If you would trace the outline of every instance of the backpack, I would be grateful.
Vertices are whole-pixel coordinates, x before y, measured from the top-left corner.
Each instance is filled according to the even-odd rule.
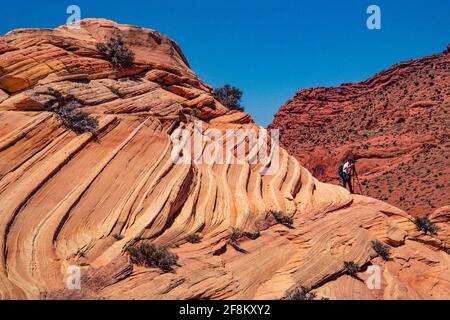
[[[339,165],[338,174],[341,178],[344,174],[343,169],[344,164],[342,163]]]

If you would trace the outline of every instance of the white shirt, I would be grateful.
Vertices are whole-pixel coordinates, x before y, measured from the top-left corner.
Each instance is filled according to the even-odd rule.
[[[349,174],[350,173],[351,165],[349,162],[346,162],[343,167],[343,171],[345,174]]]

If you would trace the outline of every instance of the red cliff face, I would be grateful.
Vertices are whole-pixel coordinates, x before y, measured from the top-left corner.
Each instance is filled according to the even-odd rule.
[[[388,202],[417,215],[424,214],[449,203],[450,185],[449,136],[450,120],[449,116],[450,96],[450,55],[448,49],[443,53],[398,64],[363,82],[343,85],[331,88],[314,88],[300,91],[280,109],[269,128],[281,128],[281,139],[283,146],[300,160],[316,177],[325,182],[340,183],[337,171],[340,162],[350,154],[356,155],[361,186],[355,185],[356,191]]]

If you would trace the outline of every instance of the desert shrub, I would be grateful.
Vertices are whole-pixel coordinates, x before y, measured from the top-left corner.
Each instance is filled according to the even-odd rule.
[[[293,223],[293,219],[292,218],[285,215],[277,211],[273,212],[272,213],[272,214],[277,222],[284,225],[291,227]]]
[[[166,272],[172,271],[172,266],[177,265],[178,256],[172,253],[165,248],[157,245],[151,244],[140,244],[142,245],[129,247],[127,250],[130,255],[132,262],[138,265],[142,265],[148,267],[157,267]]]
[[[94,134],[96,134],[98,127],[98,121],[87,113],[82,111],[78,110],[76,104],[70,103],[54,112],[59,115],[65,127],[71,130],[77,134],[81,134],[87,132]]]
[[[242,253],[247,253],[247,251],[239,247],[238,241],[244,234],[240,229],[236,228],[232,228],[229,238],[228,243],[236,250]]]
[[[357,277],[357,274],[360,270],[360,268],[355,262],[351,261],[345,261],[344,264],[344,269],[346,273],[352,277]]]
[[[123,239],[124,237],[123,235],[116,233],[118,234],[114,234],[113,237],[115,240],[119,241]]]
[[[289,290],[285,293],[284,299],[287,300],[314,300],[316,297],[316,293],[312,292],[310,288],[302,286],[298,286],[294,288]]]
[[[86,132],[89,132],[96,135],[98,128],[98,121],[89,114],[78,109],[82,102],[71,95],[65,96],[60,92],[51,88],[46,91],[37,93],[41,95],[46,95],[51,97],[44,105],[44,110],[56,114],[66,128],[78,134],[82,134]]]
[[[114,65],[125,68],[131,67],[134,63],[135,55],[124,43],[121,37],[111,37],[107,43],[101,43],[97,44],[97,49],[104,55],[106,59]]]
[[[186,241],[190,243],[199,243],[201,241],[201,237],[197,234],[192,234],[186,237]]]
[[[232,228],[229,239],[230,242],[237,243],[240,238],[241,238],[243,234],[241,230],[237,228]]]
[[[390,247],[382,243],[382,242],[378,240],[374,240],[371,242],[373,250],[381,257],[385,260],[387,261],[389,259],[390,255]]]
[[[438,227],[432,222],[427,218],[424,218],[416,217],[414,221],[414,222],[418,229],[419,230],[423,231],[425,234],[429,234],[433,235],[437,234],[438,230]]]
[[[213,94],[214,98],[221,102],[223,105],[229,109],[236,109],[242,111],[244,111],[244,107],[242,106],[240,102],[243,94],[241,90],[238,88],[226,84],[225,86],[221,88],[217,88],[213,90]]]

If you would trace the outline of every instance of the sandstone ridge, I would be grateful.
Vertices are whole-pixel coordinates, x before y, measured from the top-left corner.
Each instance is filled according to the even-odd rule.
[[[284,149],[280,149],[280,165],[274,175],[262,175],[261,170],[272,164],[174,164],[171,158],[173,144],[170,135],[178,128],[193,130],[193,121],[201,122],[204,129],[213,128],[224,131],[228,128],[259,129],[246,113],[228,110],[212,97],[211,89],[195,75],[176,43],[154,31],[98,19],[82,20],[82,29],[24,29],[13,31],[0,38],[0,249],[0,298],[6,299],[282,299],[288,289],[301,285],[313,288],[319,296],[334,299],[407,299],[448,298],[450,294],[450,262],[448,250],[450,207],[439,209],[428,217],[438,225],[440,231],[434,237],[418,232],[408,213],[373,198],[350,194],[341,187],[319,182]],[[79,135],[65,128],[54,114],[43,110],[47,98],[40,93],[51,89],[73,96],[82,102],[82,110],[99,120],[98,136],[87,133]],[[178,265],[169,273],[132,264],[125,248],[140,243],[153,243],[168,247],[179,256]],[[113,67],[97,50],[96,44],[118,34],[136,54],[135,66],[125,69]],[[371,265],[381,266],[381,289],[369,290],[362,280],[367,278],[366,269]],[[68,266],[80,266],[82,275],[81,291],[66,289]],[[371,241],[376,239],[391,246],[391,259],[385,262],[371,249]],[[362,267],[359,280],[344,274],[344,261],[353,261]],[[230,229],[234,227],[244,231],[238,242],[241,252],[229,244]],[[293,219],[292,228],[277,224],[271,213],[277,211]],[[199,243],[188,243],[186,237],[198,233],[202,238]]]

